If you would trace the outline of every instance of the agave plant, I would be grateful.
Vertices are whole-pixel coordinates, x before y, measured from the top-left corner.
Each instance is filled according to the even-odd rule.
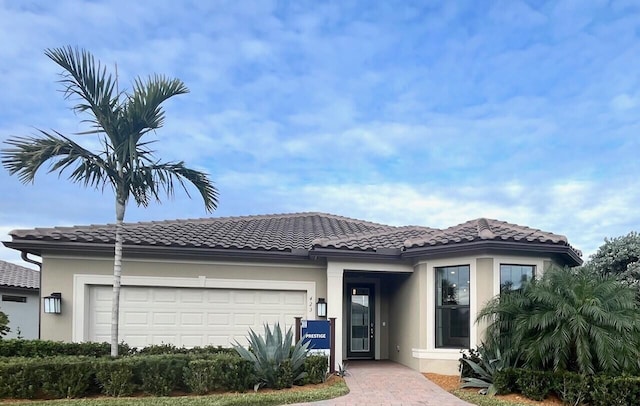
[[[468,358],[462,358],[461,361],[467,364],[475,373],[478,377],[462,377],[463,383],[460,387],[470,387],[481,388],[480,394],[492,396],[496,394],[497,390],[493,383],[495,373],[509,366],[505,358],[502,357],[500,350],[497,346],[491,346],[483,344],[478,347],[477,352],[479,356],[479,362]]]
[[[264,337],[257,334],[251,328],[248,336],[249,349],[245,348],[236,341],[234,348],[241,357],[253,363],[257,382],[254,386],[254,391],[262,386],[278,389],[289,386],[305,377],[304,363],[309,351],[308,347],[309,343],[299,340],[292,348],[293,340],[293,334],[290,327],[283,337],[281,326],[277,322],[272,330],[266,323]]]

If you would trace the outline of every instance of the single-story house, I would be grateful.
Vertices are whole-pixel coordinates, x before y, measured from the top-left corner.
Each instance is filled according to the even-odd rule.
[[[40,300],[39,296],[40,272],[35,270],[4,261],[0,261],[0,310],[8,316],[10,330],[4,338],[14,338],[35,339],[39,338],[39,307]]]
[[[242,341],[250,327],[261,333],[263,323],[293,325],[295,316],[318,320],[316,305],[321,297],[328,306],[327,317],[336,319],[336,364],[349,359],[390,359],[424,372],[456,373],[460,349],[476,347],[482,340],[482,328],[474,320],[480,308],[503,288],[517,288],[522,281],[541,273],[550,265],[573,266],[581,264],[581,253],[572,247],[564,236],[495,220],[481,218],[443,229],[415,226],[398,227],[322,213],[298,213],[132,223],[125,226],[120,323],[120,339],[135,347],[169,342],[179,346],[228,345],[236,340]],[[114,224],[11,231],[7,246],[42,258],[42,294],[61,293],[61,314],[41,314],[41,338],[68,341],[109,341],[114,235]]]

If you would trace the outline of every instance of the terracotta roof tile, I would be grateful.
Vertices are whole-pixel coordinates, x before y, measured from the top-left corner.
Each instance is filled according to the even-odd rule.
[[[407,248],[412,248],[428,246],[443,245],[452,243],[469,242],[480,240],[494,240],[528,242],[537,242],[564,245],[569,245],[565,236],[560,235],[510,223],[491,219],[479,218],[451,227],[442,230],[436,233],[415,238],[408,239],[403,245]]]
[[[567,246],[580,256],[580,252],[571,247],[564,236],[527,227],[496,220],[481,218],[443,229],[415,226],[396,227],[323,213],[309,212],[301,213],[175,220],[133,223],[126,224],[124,235],[125,244],[137,246],[210,248],[267,251],[309,250],[313,247],[363,251],[375,251],[379,249],[406,250],[423,247],[446,245],[484,240],[509,241],[528,243],[534,242]],[[106,244],[114,244],[115,224],[14,230],[10,233],[14,241],[51,241]]]
[[[228,248],[262,250],[275,250],[308,249],[312,248],[312,241],[318,238],[336,238],[351,234],[366,233],[390,227],[385,225],[333,215],[321,213],[297,213],[293,214],[283,214],[195,219],[132,223],[125,224],[124,241],[127,245],[176,246],[211,248]],[[64,241],[94,243],[114,243],[115,233],[115,224],[68,227],[40,228],[28,230],[15,230],[10,233],[14,239],[52,241]]]
[[[361,250],[375,250],[381,248],[385,248],[398,249],[403,247],[403,243],[408,239],[415,238],[423,238],[431,234],[439,232],[440,230],[426,227],[414,226],[405,226],[401,227],[391,227],[367,233],[352,234],[348,236],[340,238],[323,238],[313,241],[314,245],[326,248],[341,248]]]
[[[0,260],[0,286],[16,287],[20,288],[39,289],[40,275],[39,271],[24,267],[8,262]]]

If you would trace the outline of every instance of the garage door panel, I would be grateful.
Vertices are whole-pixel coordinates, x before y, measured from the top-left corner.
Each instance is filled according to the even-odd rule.
[[[228,326],[230,322],[230,315],[228,314],[223,314],[209,313],[207,318],[208,322],[209,325],[214,326]]]
[[[264,323],[272,325],[277,322],[284,326],[292,326],[295,317],[305,315],[306,291],[268,291],[233,289],[133,287],[122,287],[120,318],[120,339],[135,347],[142,347],[152,344],[171,344],[188,347],[208,345],[223,346],[227,347],[236,341],[246,344],[246,336],[250,328],[258,333],[262,333]],[[90,302],[89,339],[93,341],[110,341],[111,299],[112,288],[108,286],[92,286],[90,294]]]
[[[178,302],[177,296],[177,292],[170,289],[163,289],[159,290],[150,288],[149,290],[151,293],[154,302],[165,302],[174,303]]]

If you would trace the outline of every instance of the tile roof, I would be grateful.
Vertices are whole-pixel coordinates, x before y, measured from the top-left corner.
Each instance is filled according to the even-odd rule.
[[[427,227],[413,226],[405,226],[401,227],[390,227],[372,232],[366,233],[353,234],[340,238],[320,238],[313,241],[314,245],[325,248],[339,248],[359,250],[375,250],[381,248],[402,248],[405,241],[418,238],[424,238],[440,231],[440,230]]]
[[[415,226],[397,227],[323,213],[307,212],[300,213],[158,221],[125,224],[124,245],[147,247],[180,247],[284,252],[296,250],[327,249],[336,249],[348,251],[376,251],[382,248],[399,251],[412,251],[417,249],[480,241],[502,241],[524,243],[540,243],[566,247],[578,257],[582,254],[570,246],[564,236],[527,227],[496,220],[481,218],[443,229]],[[69,227],[42,228],[10,231],[14,242],[61,242],[95,244],[114,244],[115,224]]]
[[[38,289],[40,280],[40,272],[35,270],[4,261],[0,261],[0,286],[16,287],[21,288]]]
[[[365,233],[390,228],[390,226],[323,213],[296,213],[294,214],[283,214],[195,219],[132,223],[126,225],[124,233],[124,244],[129,245],[158,246],[176,246],[206,248],[227,248],[282,251],[297,249],[311,249],[313,240],[320,238],[336,238],[352,234]],[[115,224],[69,227],[39,228],[28,230],[15,230],[10,233],[14,239],[95,243],[114,243]]]
[[[565,236],[560,235],[510,223],[491,219],[479,218],[454,226],[439,231],[431,234],[409,239],[403,244],[407,248],[412,248],[484,240],[518,241],[523,242],[535,242],[568,245],[568,242]]]

